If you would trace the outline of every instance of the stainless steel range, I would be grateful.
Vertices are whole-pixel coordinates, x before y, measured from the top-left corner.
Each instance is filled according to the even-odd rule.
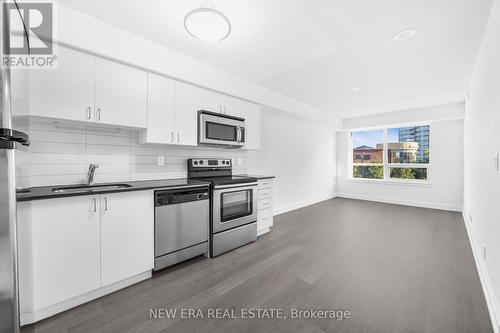
[[[188,159],[188,177],[203,180],[211,183],[210,228],[210,256],[214,257],[233,249],[256,240],[257,238],[257,208],[256,193],[257,179],[252,177],[240,176],[232,175],[232,165],[230,159]]]

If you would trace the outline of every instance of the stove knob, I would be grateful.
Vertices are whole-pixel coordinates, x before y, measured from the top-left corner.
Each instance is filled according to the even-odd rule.
[[[194,165],[198,165],[198,161],[194,161],[193,163]]]
[[[200,160],[199,163],[201,165],[203,165],[203,160]]]
[[[199,200],[203,199],[203,194],[198,194],[197,197],[198,201]]]

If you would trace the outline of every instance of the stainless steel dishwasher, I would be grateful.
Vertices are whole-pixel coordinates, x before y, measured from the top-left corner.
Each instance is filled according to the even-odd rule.
[[[208,251],[209,219],[209,187],[197,187],[195,188],[182,188],[162,190],[155,191],[155,259],[154,270],[156,271],[166,267],[177,263],[203,254],[207,255]]]

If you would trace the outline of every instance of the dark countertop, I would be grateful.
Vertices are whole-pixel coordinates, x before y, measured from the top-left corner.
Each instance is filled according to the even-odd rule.
[[[256,178],[260,180],[261,179],[267,179],[276,178],[276,176],[270,175],[262,175],[246,174],[240,174],[237,176],[244,176]]]
[[[107,185],[109,186],[121,184],[127,185],[127,187],[115,189],[96,189],[79,192],[55,192],[51,190],[54,188],[65,188],[77,186],[82,186],[82,184],[64,185],[57,185],[38,187],[34,187],[21,189],[17,189],[17,202],[36,200],[56,198],[76,196],[95,195],[99,194],[146,190],[165,188],[177,188],[199,186],[209,186],[208,182],[183,178],[179,179],[166,179],[156,180],[134,181],[122,182],[106,183],[92,184],[95,185]]]

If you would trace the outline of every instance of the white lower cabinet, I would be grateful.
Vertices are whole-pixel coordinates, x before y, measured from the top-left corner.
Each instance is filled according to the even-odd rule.
[[[136,279],[142,272],[150,274],[154,261],[154,211],[152,191],[131,192],[39,200],[18,203],[18,234],[21,324],[28,324],[63,311],[114,290],[109,286],[115,283],[123,287],[128,283],[126,279]]]
[[[138,191],[136,192],[127,192],[105,195],[101,195],[101,286],[108,285],[153,268],[154,264],[154,218],[153,195],[148,191]]]
[[[272,177],[267,179],[261,179],[258,181],[257,194],[257,228],[258,236],[270,231],[273,224],[273,181]]]
[[[21,313],[33,313],[90,291],[100,287],[100,217],[98,197],[83,196],[66,198],[34,201],[18,204],[18,244],[20,287],[20,299]]]

